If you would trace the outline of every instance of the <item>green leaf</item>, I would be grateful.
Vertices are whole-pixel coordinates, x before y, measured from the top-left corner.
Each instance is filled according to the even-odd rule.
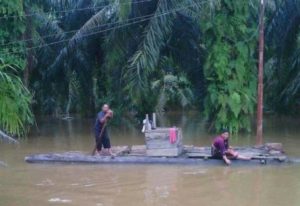
[[[230,108],[234,114],[236,118],[237,118],[241,110],[242,105],[241,104],[241,99],[239,94],[235,92],[231,95],[231,96],[228,103],[230,107]]]

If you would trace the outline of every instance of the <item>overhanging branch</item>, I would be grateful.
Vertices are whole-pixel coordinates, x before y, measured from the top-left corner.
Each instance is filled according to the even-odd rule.
[[[9,142],[10,143],[19,144],[19,142],[13,138],[9,136],[4,132],[1,130],[0,131],[0,139],[2,139]]]

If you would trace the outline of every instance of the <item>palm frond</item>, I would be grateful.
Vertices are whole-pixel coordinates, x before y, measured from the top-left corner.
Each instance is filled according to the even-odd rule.
[[[278,53],[281,53],[286,46],[290,46],[286,43],[292,43],[288,41],[288,38],[294,38],[295,40],[296,33],[291,31],[294,29],[300,24],[300,1],[298,0],[285,0],[280,6],[277,10],[271,21],[268,25],[266,29],[266,39],[268,44],[270,45],[273,40],[276,47]]]
[[[280,6],[283,1],[284,0],[269,0],[265,2],[265,7],[267,11],[267,12],[274,13],[275,13],[277,9],[279,9]],[[255,4],[257,2],[256,0]],[[253,2],[252,4],[254,4]]]
[[[65,13],[63,17],[61,18],[63,23],[67,29],[68,30],[75,30],[80,28],[86,21],[90,19],[92,15],[96,12],[97,13],[100,9],[101,11],[102,6],[106,5],[104,0],[101,5],[94,5],[93,0],[77,0],[77,2],[72,5],[72,9],[71,12],[69,12]],[[89,8],[91,9],[86,9],[82,10],[84,8]],[[92,7],[95,6],[95,9]]]
[[[291,59],[291,65],[289,71],[289,73],[285,87],[282,91],[280,95],[280,98],[286,103],[292,102],[292,100],[296,98],[296,97],[299,93],[300,89],[300,69],[299,71],[300,65],[300,47],[299,49],[295,51],[295,53]]]
[[[276,11],[266,29],[266,42],[269,49],[269,53],[273,55],[266,65],[266,87],[268,102],[275,109],[280,112],[284,111],[286,106],[290,105],[295,99],[299,90],[299,72],[300,50],[296,47],[299,47],[299,42],[297,42],[299,37],[300,13],[300,0],[287,0],[285,1],[275,1],[273,7],[275,7]],[[268,63],[272,63],[270,67]],[[272,48],[274,51],[272,54]]]
[[[167,104],[172,103],[177,105],[179,104],[183,109],[187,106],[192,104],[194,97],[191,87],[190,83],[185,74],[180,74],[177,76],[171,74],[167,74],[163,76],[162,80],[157,80],[153,82],[152,83],[152,88],[158,96],[158,98],[157,103],[155,107],[157,112],[160,113],[165,111],[165,106],[166,108]]]
[[[100,26],[104,23],[109,21],[115,14],[117,10],[119,5],[118,1],[114,1],[116,2],[105,7],[97,13],[90,18],[75,34],[68,42],[66,47],[63,48],[58,55],[51,66],[50,66],[48,70],[53,74],[53,71],[55,74],[55,68],[59,68],[62,64],[65,58],[66,57],[74,52],[77,48],[79,46],[86,40],[89,38],[85,38],[92,33],[100,32],[103,27]]]
[[[47,43],[58,41],[65,39],[66,37],[64,30],[59,26],[58,21],[53,19],[41,12],[42,13],[36,13],[34,16],[35,21],[38,22],[37,31],[39,35],[40,39],[42,39]]]
[[[66,107],[66,111],[65,112],[67,116],[69,116],[72,105],[74,105],[74,104],[78,98],[80,90],[80,82],[79,82],[76,74],[74,70],[69,76],[69,81],[68,98],[68,102]]]
[[[156,103],[155,109],[157,113],[163,113],[165,111],[165,107],[168,100],[168,97],[167,97],[165,89],[163,88],[160,92],[158,98],[157,105]]]
[[[288,97],[288,99],[292,99],[295,98],[296,95],[299,94],[300,88],[300,70],[293,79],[288,83],[286,88],[285,88],[281,94],[281,97],[285,97],[284,96]]]
[[[26,6],[38,5],[41,9],[42,7],[44,11],[48,12],[53,11],[53,12],[57,11],[61,11],[72,8],[78,1],[79,0],[28,0],[26,1],[25,2]]]
[[[128,19],[129,16],[131,12],[132,2],[132,1],[133,0],[129,1],[124,4],[125,3],[121,4],[120,5],[117,16],[119,21],[122,21]]]
[[[57,47],[53,48],[46,43],[44,39],[39,36],[37,37],[37,41],[42,47],[36,53],[37,59],[40,61],[37,63],[41,63],[44,65],[42,66],[50,65],[55,57],[56,53],[56,48]]]
[[[210,0],[206,1],[194,0],[185,0],[180,3],[180,7],[184,8],[182,9],[181,9],[177,12],[187,18],[192,19],[196,25],[199,21],[199,18],[202,18],[203,14],[208,15],[212,17],[214,14],[216,9],[220,4],[220,0]]]
[[[146,84],[148,76],[156,67],[160,57],[160,51],[164,46],[171,32],[172,25],[174,18],[174,14],[168,15],[160,15],[168,11],[169,11],[177,5],[177,1],[170,1],[158,0],[157,8],[144,32],[145,33],[144,38],[139,47],[139,48],[131,58],[129,61],[128,69],[125,77],[129,83],[129,88],[134,94],[134,91],[143,90]]]
[[[19,68],[8,65],[0,61],[0,130],[3,130],[9,134],[20,135],[24,134],[26,131],[26,124],[31,123],[33,119],[33,115],[30,110],[31,96],[28,90],[26,89],[21,80],[15,73],[16,70],[19,70]]]
[[[80,83],[81,88],[87,93],[85,93],[87,96],[91,88],[91,75],[92,77],[91,70],[92,66],[90,62],[87,58],[87,54],[86,56],[85,53],[79,49],[78,49],[75,54],[75,58],[73,58],[73,62],[72,67],[75,72],[76,72],[78,79]]]

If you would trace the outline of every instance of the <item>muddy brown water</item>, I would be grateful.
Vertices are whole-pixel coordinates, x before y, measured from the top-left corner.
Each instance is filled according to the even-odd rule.
[[[208,167],[196,165],[71,165],[58,165],[28,164],[24,162],[24,156],[34,153],[59,152],[66,151],[83,151],[90,153],[93,147],[92,120],[84,120],[74,119],[70,121],[42,119],[39,122],[39,132],[34,132],[26,139],[22,140],[20,146],[0,144],[0,160],[6,163],[7,167],[0,167],[0,206],[42,206],[47,205],[112,206],[126,205],[131,206],[180,206],[184,205],[191,206],[209,205],[214,206],[282,206],[300,206],[300,165],[282,166],[238,167],[225,167],[220,166]],[[287,153],[292,156],[300,156],[300,119],[294,118],[267,117],[264,123],[264,137],[266,142],[282,142]],[[213,136],[205,132],[204,125],[199,115],[192,114],[190,115],[169,115],[159,120],[161,125],[168,126],[176,125],[183,128],[184,144],[209,145]],[[110,127],[110,134],[113,145],[122,145],[143,144],[143,136],[138,129],[128,123],[124,123],[121,127]],[[252,133],[231,138],[231,144],[240,146],[255,144],[255,137]]]

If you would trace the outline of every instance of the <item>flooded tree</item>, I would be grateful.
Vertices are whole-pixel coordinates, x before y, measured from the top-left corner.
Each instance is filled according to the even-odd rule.
[[[79,114],[92,117],[104,102],[109,102],[116,110],[117,117],[127,112],[140,118],[145,112],[179,110],[187,108],[204,112],[212,129],[219,130],[223,127],[227,127],[233,132],[244,130],[250,131],[251,127],[250,121],[255,110],[256,97],[258,21],[259,1],[245,1],[217,0],[213,1],[185,0],[174,0],[126,1],[112,0],[102,1],[94,0],[50,1],[28,0],[22,2],[5,0],[0,3],[1,11],[0,16],[1,25],[0,41],[1,45],[0,54],[2,67],[18,84],[13,88],[22,94],[22,107],[14,101],[9,105],[14,106],[13,115],[3,112],[3,118],[11,120],[14,115],[18,118],[18,128],[10,129],[10,132],[20,134],[33,119],[29,107],[35,114],[65,116],[72,114]],[[266,3],[265,34],[266,41],[265,90],[264,108],[269,111],[280,113],[295,113],[299,107],[299,91],[300,85],[299,70],[299,0],[271,0]],[[3,119],[1,119],[0,129],[9,132]]]

